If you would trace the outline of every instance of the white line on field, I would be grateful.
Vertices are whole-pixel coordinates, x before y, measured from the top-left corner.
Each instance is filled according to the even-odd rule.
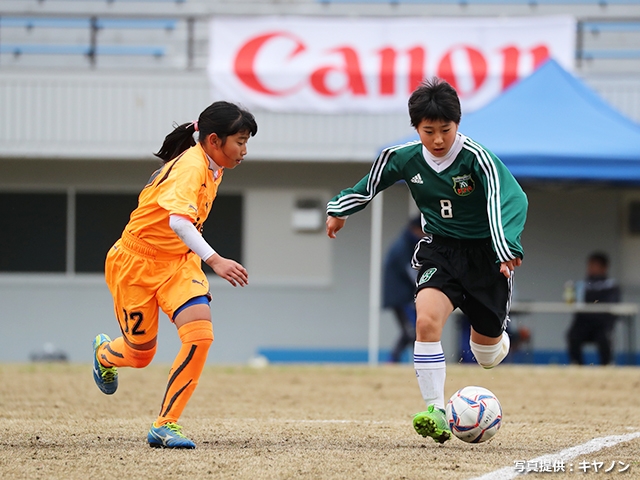
[[[593,439],[581,445],[571,447],[554,454],[550,454],[541,456],[528,461],[539,465],[544,462],[548,462],[552,463],[560,460],[567,461],[582,455],[595,452],[604,448],[608,448],[620,443],[628,441],[640,437],[640,431],[623,435],[615,435]],[[510,480],[522,474],[515,470],[515,466],[511,466],[502,468],[493,472],[471,479],[472,480]]]

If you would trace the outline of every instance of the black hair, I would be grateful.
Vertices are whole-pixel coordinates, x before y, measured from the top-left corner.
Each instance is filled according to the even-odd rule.
[[[600,251],[596,251],[596,252],[591,253],[588,258],[588,261],[593,262],[595,262],[599,264],[604,268],[608,268],[609,264],[609,256],[605,253]]]
[[[246,110],[232,103],[224,101],[217,101],[206,108],[200,115],[197,122],[199,135],[198,140],[202,143],[211,133],[216,133],[224,145],[228,136],[245,131],[254,136],[257,132],[257,124],[253,115]],[[196,130],[196,125],[192,122],[179,125],[170,133],[166,137],[159,151],[153,155],[162,159],[165,163],[175,158],[196,143],[193,137]]]
[[[461,110],[459,98],[456,91],[449,83],[436,77],[423,81],[417,89],[411,95],[408,102],[408,106],[411,125],[416,129],[423,120],[442,121],[453,122],[459,125],[461,117]]]

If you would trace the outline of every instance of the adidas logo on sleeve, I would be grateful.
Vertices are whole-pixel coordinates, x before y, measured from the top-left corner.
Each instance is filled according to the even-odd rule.
[[[410,181],[415,184],[423,184],[423,181],[421,176],[420,173],[419,173],[412,177]]]

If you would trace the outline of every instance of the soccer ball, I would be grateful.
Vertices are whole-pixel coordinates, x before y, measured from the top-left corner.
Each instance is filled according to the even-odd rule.
[[[446,406],[446,418],[451,431],[455,436],[465,442],[472,443],[480,443],[491,439],[498,431],[502,422],[502,409],[498,399],[492,392],[485,388],[476,386],[468,386],[459,390],[451,397]]]

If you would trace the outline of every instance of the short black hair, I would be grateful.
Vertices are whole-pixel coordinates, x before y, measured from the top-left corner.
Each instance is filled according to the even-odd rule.
[[[415,129],[425,119],[429,120],[453,122],[458,125],[461,119],[461,110],[459,98],[456,91],[449,83],[434,76],[433,78],[423,81],[417,89],[409,97],[408,106],[411,124]]]
[[[608,268],[609,264],[609,257],[605,252],[597,251],[592,253],[588,256],[588,261],[593,262],[595,262],[599,264],[604,268]]]

